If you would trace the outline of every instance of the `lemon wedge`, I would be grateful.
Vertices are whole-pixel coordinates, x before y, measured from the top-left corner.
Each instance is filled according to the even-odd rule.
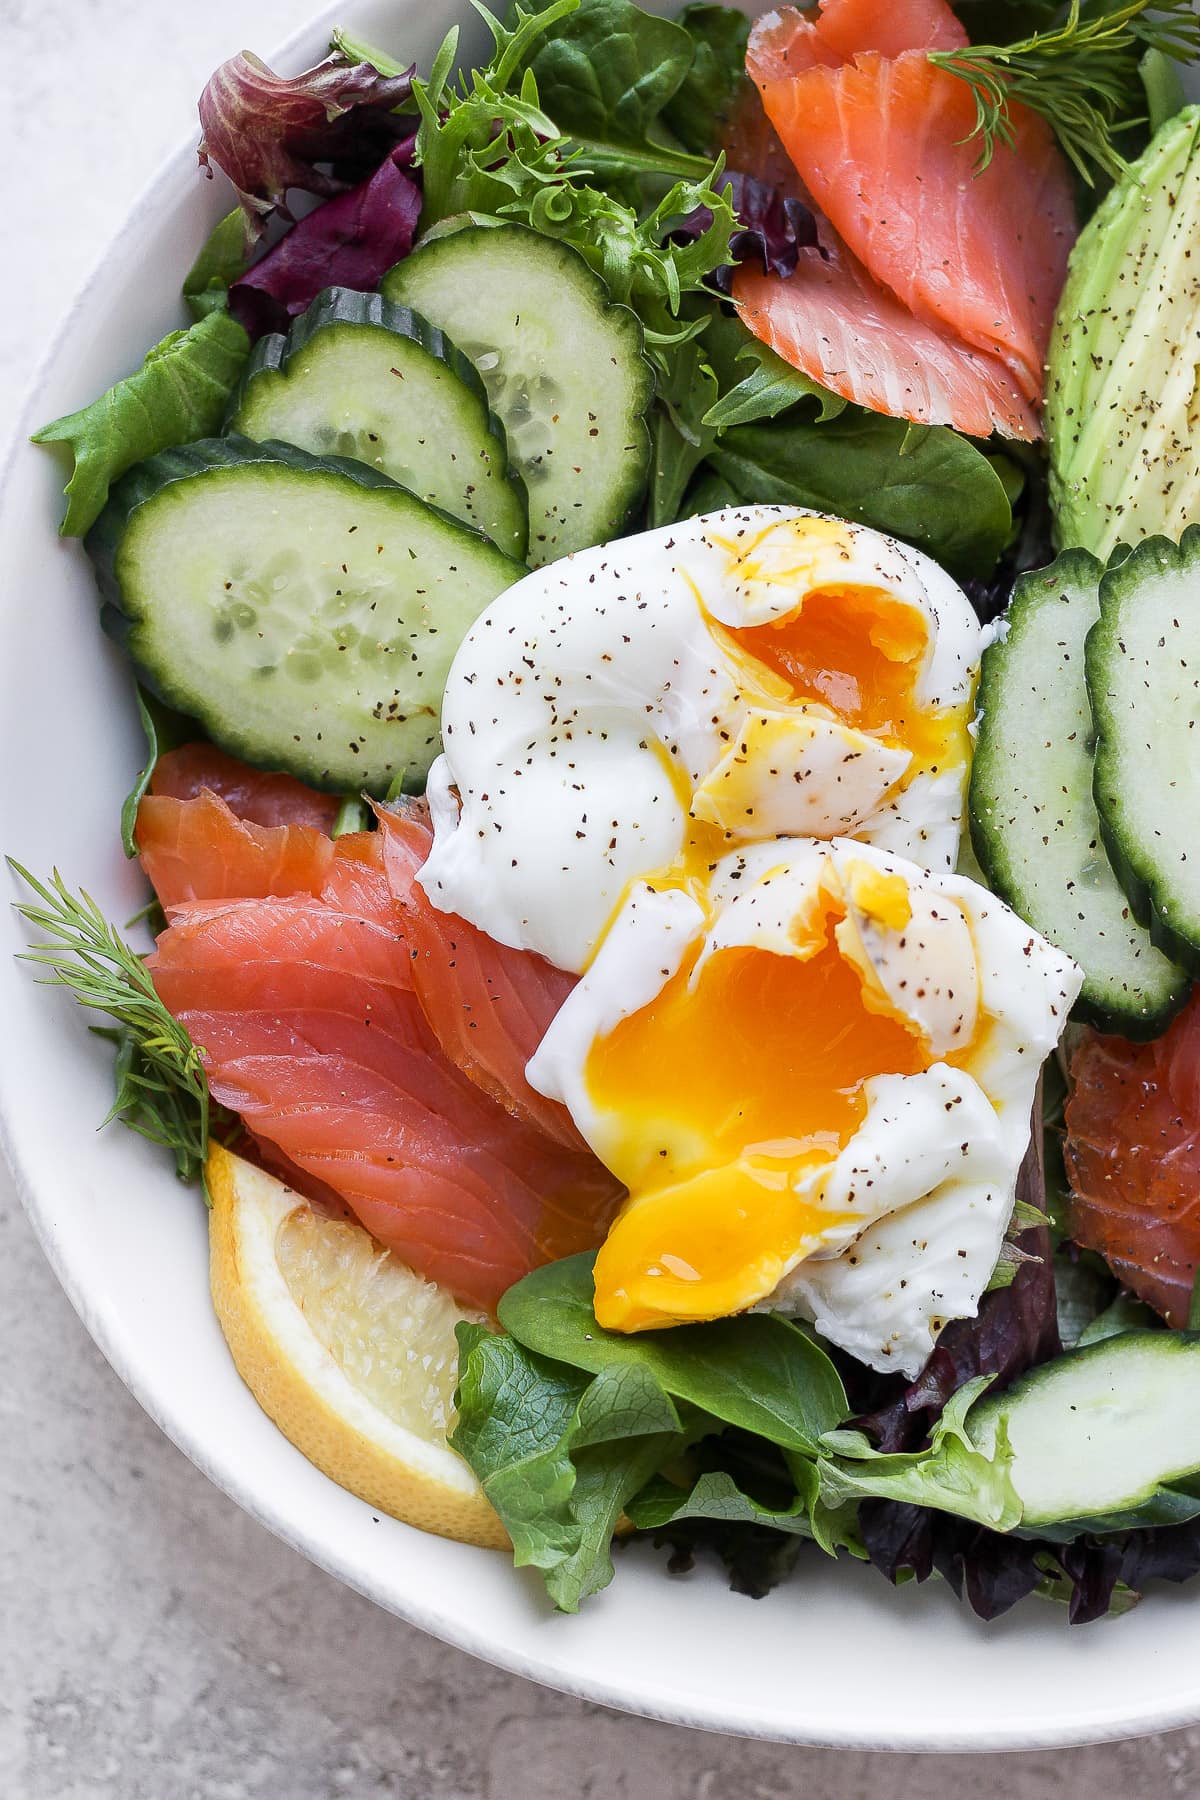
[[[211,1290],[216,1313],[239,1372],[261,1407],[294,1445],[325,1474],[373,1507],[430,1532],[485,1547],[505,1547],[509,1540],[470,1469],[447,1444],[457,1370],[454,1324],[465,1315],[448,1293],[407,1268],[356,1224],[323,1216],[283,1182],[215,1145],[209,1153]]]

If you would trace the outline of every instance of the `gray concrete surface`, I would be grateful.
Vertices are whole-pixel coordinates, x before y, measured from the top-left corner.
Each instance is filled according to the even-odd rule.
[[[6,1377],[0,1388],[0,1800],[539,1800],[947,1800],[1186,1800],[1200,1793],[1200,1730],[1106,1748],[985,1759],[848,1756],[725,1740],[613,1715],[497,1673],[423,1637],[345,1590],[274,1540],[205,1482],[140,1412],[92,1347],[43,1261],[6,1178],[0,1173],[0,1332]],[[144,0],[0,0],[0,159],[9,278],[0,287],[0,419],[6,419],[62,308],[138,186],[186,128],[195,94],[212,65],[244,43],[264,50],[298,21],[294,0],[205,0],[195,8]]]

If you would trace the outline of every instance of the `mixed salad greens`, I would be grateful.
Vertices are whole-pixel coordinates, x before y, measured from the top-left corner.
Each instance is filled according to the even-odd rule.
[[[1198,794],[1190,756],[1200,644],[1200,434],[1195,409],[1200,116],[1183,104],[1176,68],[1200,47],[1190,4],[963,0],[956,10],[973,43],[929,52],[973,97],[979,168],[1015,143],[1017,108],[1047,121],[1072,169],[1082,224],[1050,347],[1045,456],[1040,446],[875,411],[783,359],[729,302],[739,268],[788,282],[805,258],[828,258],[815,208],[735,127],[757,98],[744,66],[751,22],[733,7],[697,0],[668,20],[625,0],[554,0],[486,21],[493,48],[484,66],[459,72],[456,26],[424,75],[342,32],[317,68],[280,78],[246,53],[222,65],[201,98],[202,161],[223,171],[238,195],[182,282],[191,319],[102,397],[37,434],[71,459],[63,533],[86,539],[110,629],[132,658],[149,753],[121,820],[127,854],[160,757],[198,739],[338,797],[335,838],[426,787],[450,661],[469,627],[529,566],[728,506],[791,505],[871,527],[925,552],[961,583],[982,620],[1003,619],[984,655],[969,815],[979,878],[1084,971],[1076,1017],[1133,1044],[1163,1037],[1200,969],[1200,890],[1189,854]],[[537,1267],[503,1294],[495,1324],[462,1323],[454,1444],[556,1605],[571,1611],[611,1578],[613,1540],[630,1528],[672,1548],[674,1568],[711,1549],[742,1593],[765,1594],[805,1549],[867,1560],[893,1582],[938,1573],[985,1618],[1034,1591],[1067,1601],[1076,1622],[1123,1610],[1150,1580],[1200,1572],[1200,1424],[1184,1394],[1200,1354],[1200,1312],[1140,1305],[1142,1252],[1087,1231],[1063,1161],[1064,1075],[1052,1057],[1004,1248],[975,1316],[949,1322],[916,1379],[873,1371],[796,1321],[767,1311],[654,1331],[606,1331],[595,1319],[590,1251]],[[55,877],[24,910],[42,936],[33,956],[113,1024],[119,1119],[171,1151],[184,1180],[201,1178],[207,1140],[245,1144],[241,1121],[209,1096],[204,1059],[123,937]],[[404,626],[405,666],[369,654],[370,616],[384,602]]]

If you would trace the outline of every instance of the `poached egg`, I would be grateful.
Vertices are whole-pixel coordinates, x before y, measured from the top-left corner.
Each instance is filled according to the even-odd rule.
[[[626,1332],[707,1319],[765,1305],[811,1319],[821,1335],[875,1368],[916,1375],[946,1321],[975,1313],[1009,1223],[1041,1063],[1056,1043],[1081,982],[1077,968],[988,892],[949,872],[932,872],[869,843],[842,839],[761,843],[723,858],[707,883],[633,882],[588,972],[566,1000],[528,1069],[532,1084],[567,1106],[586,1140],[630,1190],[595,1264],[597,1321]]]
[[[703,884],[730,850],[779,837],[854,838],[948,869],[957,852],[970,750],[969,722],[981,647],[980,627],[963,592],[930,558],[862,526],[781,507],[751,506],[702,517],[571,555],[520,580],[479,617],[456,654],[444,696],[443,751],[428,780],[436,844],[418,879],[435,905],[465,917],[505,945],[532,950],[574,973],[586,969],[632,882],[671,869]]]

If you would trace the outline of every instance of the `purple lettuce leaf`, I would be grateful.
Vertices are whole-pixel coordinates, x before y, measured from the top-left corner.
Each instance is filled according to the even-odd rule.
[[[776,186],[736,171],[728,171],[724,178],[739,223],[729,245],[737,262],[756,261],[765,273],[787,278],[795,271],[801,248],[819,247],[815,215],[803,201],[783,194]],[[706,208],[697,208],[672,234],[673,241],[685,241],[699,235],[712,224],[712,213]],[[716,271],[711,281],[723,294],[731,293],[734,265],[729,263]]]
[[[253,267],[229,288],[229,310],[254,340],[271,331],[287,331],[290,320],[305,310],[322,289],[335,285],[363,291],[373,290],[386,272],[410,252],[422,205],[421,189],[407,171],[412,149],[412,136],[393,150],[366,181],[326,201],[293,225]]]
[[[966,1600],[976,1614],[987,1621],[1001,1615],[1040,1586],[1046,1575],[1040,1560],[1044,1547],[1030,1540],[994,1532],[928,1508],[888,1501],[865,1501],[859,1511],[859,1529],[871,1563],[895,1585],[904,1575],[922,1582],[935,1572],[943,1576],[958,1598]]]
[[[1000,1534],[921,1507],[869,1500],[860,1507],[859,1526],[871,1563],[893,1583],[907,1576],[922,1582],[936,1571],[982,1620],[996,1619],[1036,1589],[1066,1602],[1069,1624],[1081,1625],[1128,1609],[1153,1581],[1181,1583],[1200,1573],[1200,1521],[1105,1535],[1084,1535],[1066,1545]]]
[[[412,69],[398,76],[385,76],[369,63],[349,63],[336,55],[294,78],[278,77],[253,55],[244,51],[221,65],[207,83],[199,102],[202,136],[199,161],[211,173],[212,162],[222,169],[239,193],[251,242],[261,234],[266,220],[275,210],[290,218],[286,195],[294,188],[322,197],[336,194],[377,166],[392,146],[411,133],[412,123],[393,111],[410,97]]]

